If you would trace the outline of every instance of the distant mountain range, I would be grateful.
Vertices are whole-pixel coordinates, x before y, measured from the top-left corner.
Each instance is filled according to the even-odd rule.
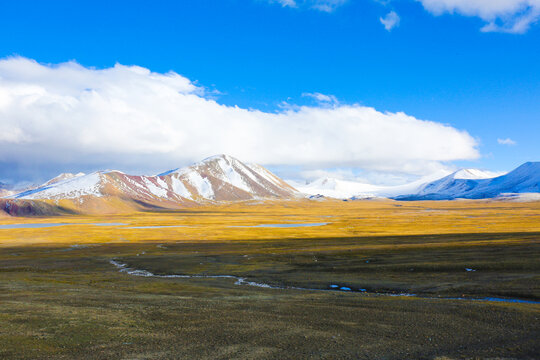
[[[500,176],[474,169],[463,169],[450,174],[440,174],[408,184],[397,186],[381,186],[328,178],[322,178],[306,185],[298,186],[298,190],[260,165],[244,163],[230,156],[217,155],[185,168],[171,170],[154,176],[130,175],[114,170],[100,171],[89,174],[79,174],[64,173],[39,186],[16,193],[7,185],[0,183],[0,208],[11,214],[48,214],[53,208],[57,212],[115,212],[119,210],[135,210],[143,208],[180,208],[226,201],[264,200],[269,199],[287,199],[309,197],[320,199],[326,197],[346,199],[360,199],[383,197],[399,200],[437,200],[499,198],[515,199],[523,198],[520,194],[533,193],[527,199],[540,199],[540,162],[525,163],[510,173]]]
[[[451,200],[460,198],[469,199],[499,198],[518,199],[537,199],[536,195],[521,195],[520,194],[540,193],[540,162],[529,162],[524,164],[507,174],[498,176],[492,173],[474,169],[462,169],[444,176],[437,175],[407,184],[396,186],[379,186],[351,181],[328,178],[319,179],[305,185],[296,185],[299,191],[311,196],[322,196],[346,199],[361,199],[379,197],[392,198],[398,200]]]
[[[490,178],[485,178],[471,170],[459,171],[436,181],[428,183],[420,189],[417,193],[399,196],[395,199],[402,200],[449,200],[461,198],[466,199],[480,199],[501,197],[510,194],[540,193],[540,162],[527,162],[514,170],[504,175]]]
[[[416,193],[424,185],[429,182],[448,175],[448,172],[439,172],[410,183],[394,186],[384,186],[327,177],[321,178],[306,184],[302,184],[294,183],[295,188],[305,194],[313,196],[321,196],[342,199],[350,199],[348,198],[361,199],[380,197],[389,198],[405,194]]]

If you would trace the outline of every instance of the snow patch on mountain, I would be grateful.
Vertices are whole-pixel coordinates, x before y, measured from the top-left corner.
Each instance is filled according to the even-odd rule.
[[[249,177],[253,179],[249,169],[239,162],[235,162],[235,160],[227,156],[215,159],[216,160],[221,170],[222,171],[217,173],[217,177],[227,182],[236,187],[245,191],[250,192],[251,190],[250,186],[246,182],[243,175],[247,175]],[[238,170],[242,171],[242,175]],[[233,168],[233,164],[235,165]]]
[[[177,177],[171,177],[171,183],[172,191],[176,194],[182,197],[187,199],[192,200],[192,195],[189,191],[185,186],[183,182],[178,179]]]
[[[143,179],[145,186],[150,192],[152,194],[158,197],[165,198],[167,195],[167,186],[162,180],[161,182],[162,184],[159,183],[159,178],[156,180],[160,186],[157,185],[151,181],[149,177],[144,177]],[[152,178],[155,179],[157,178]]]
[[[483,179],[492,178],[503,175],[506,173],[494,172],[488,171],[470,168],[466,169],[462,169],[457,171],[452,174],[451,174],[454,179]]]
[[[70,178],[53,183],[49,185],[43,186],[11,196],[10,198],[23,199],[72,199],[84,196],[93,196],[100,197],[102,196],[101,189],[101,172],[95,172],[90,174]]]
[[[187,177],[188,182],[196,189],[199,195],[206,199],[214,199],[214,192],[211,184],[207,178],[203,178],[199,173],[194,171],[190,171],[183,175]]]

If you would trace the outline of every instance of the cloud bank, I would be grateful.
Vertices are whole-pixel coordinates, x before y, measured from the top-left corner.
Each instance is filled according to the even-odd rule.
[[[246,161],[270,165],[300,166],[318,168],[347,166],[380,171],[394,171],[423,174],[440,166],[441,162],[478,158],[477,143],[468,133],[440,123],[420,120],[402,113],[382,113],[372,108],[358,105],[301,106],[274,113],[223,105],[204,95],[204,89],[195,85],[188,79],[174,72],[156,73],[142,67],[118,65],[103,69],[86,68],[72,61],[56,65],[45,65],[26,58],[15,57],[0,60],[0,164],[4,179],[10,177],[8,172],[26,168],[69,168],[73,171],[119,166],[123,169],[152,170],[159,171],[180,166],[219,153],[226,153]]]
[[[540,0],[416,0],[421,2],[425,9],[436,15],[440,15],[444,13],[457,13],[467,16],[475,16],[480,18],[487,23],[481,30],[485,32],[493,32],[524,33],[529,29],[530,25],[536,22],[540,17]]]

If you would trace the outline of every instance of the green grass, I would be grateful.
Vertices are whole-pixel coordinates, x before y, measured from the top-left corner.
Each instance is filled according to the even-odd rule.
[[[233,274],[276,284],[323,288],[333,283],[366,288],[372,291],[409,291],[430,296],[503,296],[539,299],[539,233],[473,234],[324,238],[227,241],[178,241],[171,239],[149,243],[96,244],[88,247],[73,249],[65,245],[0,247],[0,359],[155,359],[189,358],[316,359],[433,359],[438,357],[459,358],[538,358],[540,347],[538,343],[540,305],[476,302],[395,297],[346,293],[266,289],[235,285],[232,279],[170,279],[137,277],[118,272],[108,261],[114,257],[132,266],[163,274]],[[477,269],[470,274],[465,267]]]

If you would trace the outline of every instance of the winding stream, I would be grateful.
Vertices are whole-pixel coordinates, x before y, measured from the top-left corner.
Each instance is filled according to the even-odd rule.
[[[513,303],[540,304],[540,301],[518,299],[512,298],[482,297],[484,298],[460,297],[430,297],[407,293],[383,293],[375,292],[369,293],[364,289],[354,290],[346,286],[330,285],[330,289],[319,289],[288,286],[277,286],[258,282],[250,281],[245,278],[233,275],[178,275],[174,274],[170,275],[158,275],[146,270],[129,268],[127,264],[119,262],[113,259],[109,262],[122,272],[135,276],[162,278],[187,278],[230,279],[236,280],[234,284],[239,285],[250,286],[273,289],[290,290],[295,290],[335,292],[351,292],[363,294],[368,294],[381,296],[404,297],[414,297],[435,300],[450,300],[473,301],[496,302]]]

